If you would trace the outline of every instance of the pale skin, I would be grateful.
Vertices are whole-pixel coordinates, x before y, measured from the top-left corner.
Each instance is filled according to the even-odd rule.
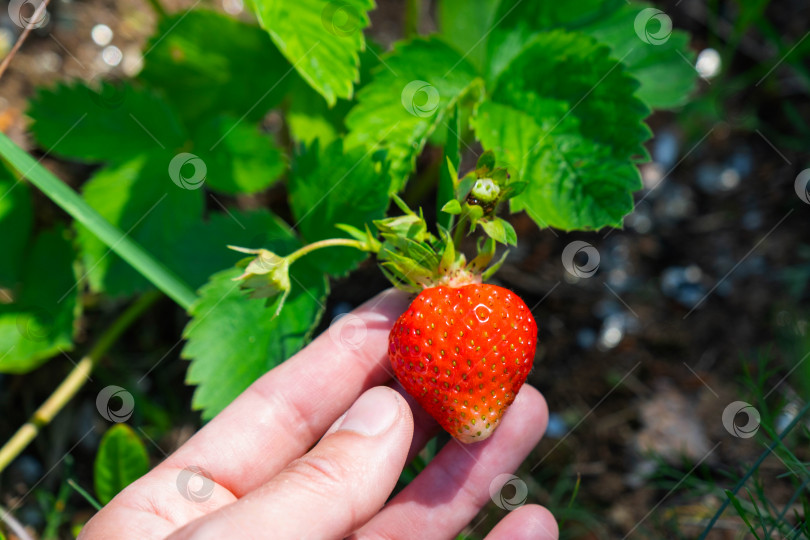
[[[490,483],[499,474],[513,472],[542,437],[548,418],[546,402],[538,391],[525,384],[495,433],[485,441],[464,446],[452,440],[413,482],[389,501],[389,497],[405,464],[439,431],[438,425],[393,382],[387,356],[388,332],[409,301],[403,293],[388,290],[353,311],[367,329],[361,346],[345,346],[327,331],[286,362],[263,376],[193,437],[142,478],[128,487],[89,521],[79,539],[176,539],[267,538],[446,539],[455,537],[490,500]],[[490,539],[558,539],[557,523],[548,511],[540,506],[527,504],[511,511],[485,538]],[[177,477],[190,478],[189,467],[197,467],[212,479],[189,485],[192,496],[182,496]]]

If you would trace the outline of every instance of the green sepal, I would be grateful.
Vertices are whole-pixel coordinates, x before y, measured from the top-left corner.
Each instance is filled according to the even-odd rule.
[[[450,273],[456,261],[456,252],[453,240],[449,232],[442,228],[440,230],[440,234],[444,243],[444,249],[439,267],[439,271],[440,275],[446,275]]]
[[[496,241],[490,237],[485,238],[487,239],[480,238],[477,247],[477,255],[468,265],[471,272],[475,273],[480,269],[485,269],[494,257],[496,250]]]
[[[480,219],[484,217],[485,210],[481,206],[465,204],[465,208],[471,221],[470,226],[470,232],[474,231],[475,227]]]
[[[501,200],[505,201],[519,195],[528,187],[529,183],[524,181],[519,180],[515,180],[505,185],[503,189],[501,195]]]
[[[517,245],[517,238],[515,230],[509,222],[499,217],[492,218],[494,219],[480,220],[478,223],[489,237],[498,242],[508,245]]]
[[[485,281],[489,279],[493,274],[498,271],[505,261],[509,253],[509,250],[506,250],[501,257],[497,262],[486,269],[482,274],[482,279]]]
[[[417,293],[422,291],[424,286],[411,282],[413,281],[399,271],[395,263],[389,262],[383,262],[378,266],[385,276],[396,288],[408,293]]]
[[[500,168],[493,170],[489,176],[500,188],[506,185],[510,178],[510,174],[508,172],[506,168]]]
[[[404,215],[372,221],[377,229],[385,236],[386,234],[410,238],[418,242],[430,242],[435,241],[435,237],[427,230],[427,225],[421,212],[421,208],[419,215],[412,211],[402,199],[395,195],[391,197],[395,203],[404,213]]]
[[[474,172],[470,172],[461,179],[458,183],[455,194],[457,200],[462,201],[466,199],[476,182],[478,178]]]
[[[441,209],[441,211],[452,215],[457,215],[462,212],[461,203],[456,199],[450,199]]]
[[[489,177],[491,172],[495,170],[495,154],[491,151],[486,151],[478,159],[475,172],[478,178],[482,178]]]
[[[424,242],[420,242],[409,238],[396,235],[383,234],[385,241],[382,245],[379,257],[384,260],[390,258],[388,254],[395,254],[400,255],[418,262],[418,264],[432,268],[436,268],[440,262],[440,258],[431,245]]]

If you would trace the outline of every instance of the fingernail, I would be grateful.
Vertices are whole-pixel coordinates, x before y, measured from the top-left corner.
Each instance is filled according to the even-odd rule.
[[[338,431],[351,431],[368,436],[376,436],[387,430],[394,423],[399,411],[399,402],[394,391],[384,387],[378,387],[369,390],[362,395],[348,411]]]

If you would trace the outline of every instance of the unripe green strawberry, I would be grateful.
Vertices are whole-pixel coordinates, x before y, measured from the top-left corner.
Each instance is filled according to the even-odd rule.
[[[396,322],[389,335],[389,355],[395,375],[403,386],[440,425],[461,442],[475,442],[488,438],[498,425],[507,407],[512,403],[531,370],[537,342],[537,326],[526,304],[511,291],[494,285],[474,283],[457,287],[437,286],[423,290]]]

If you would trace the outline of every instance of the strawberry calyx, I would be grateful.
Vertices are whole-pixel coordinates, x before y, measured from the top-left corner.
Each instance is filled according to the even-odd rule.
[[[376,254],[381,270],[396,288],[412,293],[438,286],[460,287],[489,279],[505,260],[508,250],[493,264],[497,244],[516,245],[516,233],[509,222],[497,216],[499,205],[523,191],[526,184],[518,180],[505,168],[496,168],[493,152],[486,152],[479,159],[475,169],[460,178],[448,159],[447,166],[453,183],[454,197],[444,205],[441,211],[451,215],[450,227],[437,226],[438,234],[431,233],[421,209],[417,213],[395,194],[392,198],[402,214],[374,221],[376,235],[367,225],[364,230],[345,224],[336,226],[351,238],[333,238],[306,245],[285,257],[264,249],[255,249],[232,246],[227,247],[251,255],[236,264],[245,270],[236,279],[252,298],[266,298],[268,303],[276,302],[277,315],[290,291],[289,267],[298,259],[318,249],[339,246]],[[460,247],[466,236],[474,235],[479,229],[484,234],[477,239],[475,257],[468,261]]]

